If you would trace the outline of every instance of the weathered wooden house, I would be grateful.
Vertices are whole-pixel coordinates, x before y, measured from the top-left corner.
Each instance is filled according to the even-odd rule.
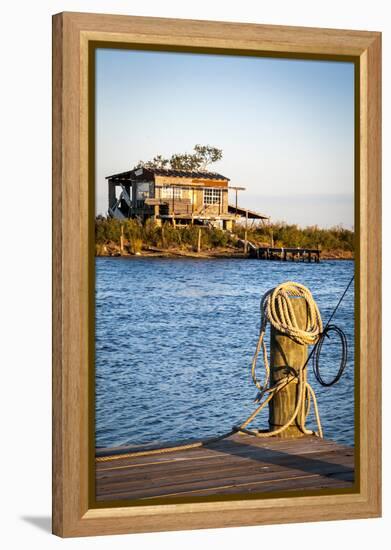
[[[202,172],[152,168],[139,168],[133,170],[108,176],[108,212],[110,216],[120,218],[137,218],[144,220],[151,218],[160,223],[165,220],[181,224],[197,223],[202,224],[209,223],[230,230],[234,221],[244,215],[250,218],[269,219],[264,215],[244,210],[238,207],[236,199],[236,205],[230,205],[228,201],[228,190],[233,188],[237,192],[240,188],[229,186],[229,178],[214,172]]]

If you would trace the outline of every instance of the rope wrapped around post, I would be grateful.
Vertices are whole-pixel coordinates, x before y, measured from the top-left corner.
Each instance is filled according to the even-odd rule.
[[[261,403],[250,416],[240,425],[236,429],[245,433],[261,437],[271,437],[282,433],[295,422],[303,434],[314,434],[323,438],[322,430],[315,393],[307,380],[306,362],[300,366],[296,374],[288,373],[275,384],[271,384],[270,375],[270,365],[265,340],[265,335],[268,322],[280,333],[286,335],[295,342],[302,345],[315,345],[318,341],[323,329],[322,319],[317,305],[309,289],[299,283],[291,282],[284,282],[266,293],[263,297],[261,303],[261,324],[259,336],[252,362],[252,379],[259,392],[255,402]],[[246,428],[268,403],[291,382],[297,382],[298,386],[297,392],[296,405],[290,417],[282,426],[270,431],[257,431]],[[291,301],[293,297],[304,299],[306,304],[307,312],[306,327],[300,327]],[[319,431],[313,432],[304,426],[311,407],[312,402]],[[262,384],[256,374],[258,358],[262,349],[265,376]]]

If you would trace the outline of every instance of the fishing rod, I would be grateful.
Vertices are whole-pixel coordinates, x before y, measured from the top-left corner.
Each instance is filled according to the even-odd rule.
[[[349,289],[354,279],[354,275],[353,275],[330,316],[317,342],[311,351],[303,368],[306,368],[312,356],[314,361],[312,362],[313,370],[316,379],[323,387],[329,387],[337,383],[345,370],[347,363],[347,353],[348,347],[346,335],[342,329],[335,325],[330,324],[332,320]],[[323,344],[326,338],[330,339],[330,333],[334,333],[339,337],[341,344],[341,351],[342,349],[340,365],[337,374],[331,381],[327,382],[323,379],[320,373],[320,357]]]

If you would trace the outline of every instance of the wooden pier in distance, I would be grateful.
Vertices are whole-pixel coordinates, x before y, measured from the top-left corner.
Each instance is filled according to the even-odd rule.
[[[320,249],[301,248],[267,247],[255,247],[249,247],[250,256],[263,260],[297,261],[308,262],[313,262],[319,263],[321,253]]]
[[[96,502],[131,500],[135,499],[148,500],[156,498],[186,498],[225,495],[248,495],[252,494],[313,491],[352,488],[354,481],[354,449],[331,441],[311,436],[289,439],[275,437],[263,439],[248,435],[235,434],[227,439],[199,448],[154,455],[116,459],[96,463]],[[110,455],[109,448],[106,455]]]

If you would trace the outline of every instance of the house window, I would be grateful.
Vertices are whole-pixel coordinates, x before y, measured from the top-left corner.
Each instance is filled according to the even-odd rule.
[[[143,201],[150,196],[150,183],[148,182],[138,182],[137,187],[137,200]]]
[[[219,189],[205,189],[204,192],[204,205],[206,205],[219,204],[221,200],[221,190]]]
[[[182,188],[176,187],[170,187],[166,186],[161,188],[161,198],[172,199],[172,198],[177,199],[181,199],[182,197]]]

